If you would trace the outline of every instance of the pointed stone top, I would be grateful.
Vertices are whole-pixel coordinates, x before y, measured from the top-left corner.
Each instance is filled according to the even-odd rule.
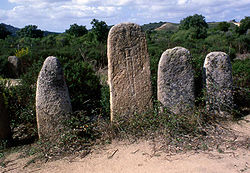
[[[59,58],[57,58],[53,56],[49,56],[49,58],[48,56],[44,62],[44,66],[48,66],[51,65],[49,66],[61,67],[61,65],[58,59]]]
[[[38,129],[39,138],[47,138],[51,141],[56,141],[58,135],[60,135],[62,130],[66,128],[63,122],[69,119],[68,113],[72,112],[72,109],[69,95],[67,86],[64,78],[63,71],[62,67],[59,61],[56,57],[51,56],[45,60],[42,68],[39,74],[37,82],[36,101],[36,110]]]
[[[50,57],[47,57],[40,72],[40,81],[52,82],[55,84],[62,84],[62,80],[63,82],[64,80],[63,70],[61,64],[57,58],[53,56],[48,56]]]

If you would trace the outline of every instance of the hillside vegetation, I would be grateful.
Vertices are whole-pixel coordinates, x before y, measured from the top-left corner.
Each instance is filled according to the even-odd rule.
[[[35,99],[36,81],[40,70],[45,59],[49,56],[56,56],[60,61],[63,66],[66,81],[69,91],[73,109],[72,120],[66,123],[73,129],[77,129],[77,133],[71,134],[67,137],[67,142],[77,142],[84,143],[104,139],[118,133],[124,134],[128,132],[133,136],[143,136],[151,131],[166,130],[161,134],[170,134],[170,136],[174,136],[178,134],[187,134],[200,133],[198,126],[209,120],[204,111],[204,100],[202,78],[202,68],[204,60],[207,54],[213,51],[223,51],[229,55],[232,63],[234,84],[234,94],[236,106],[235,117],[246,115],[249,111],[250,95],[249,91],[250,85],[250,61],[249,57],[250,49],[250,34],[247,34],[250,21],[249,16],[242,20],[242,27],[230,26],[222,22],[215,26],[211,27],[212,24],[207,24],[204,17],[200,15],[194,15],[181,20],[179,25],[170,23],[154,23],[141,26],[146,33],[149,54],[151,63],[152,81],[156,108],[153,113],[148,115],[143,118],[140,116],[135,116],[133,120],[129,122],[122,120],[119,126],[112,126],[105,127],[100,133],[100,129],[104,127],[94,120],[98,119],[109,122],[109,88],[107,84],[107,76],[105,71],[107,71],[107,37],[109,28],[105,22],[94,19],[91,23],[93,28],[88,31],[85,26],[80,26],[76,24],[71,25],[70,29],[60,34],[50,34],[46,36],[35,26],[30,25],[17,31],[17,36],[13,36],[7,32],[0,40],[0,63],[1,91],[4,95],[4,99],[11,121],[11,125],[14,141],[20,142],[34,141],[37,137],[35,106]],[[178,117],[174,115],[163,116],[158,116],[157,110],[156,91],[157,72],[158,64],[161,55],[166,49],[175,47],[180,46],[187,48],[191,53],[193,58],[192,62],[195,72],[196,87],[198,91],[196,94],[197,113],[190,118],[184,116]],[[22,74],[17,78],[21,79],[21,85],[13,87],[6,88],[6,79],[13,78],[13,73],[8,66],[8,56],[14,55],[21,59],[22,65]],[[239,54],[243,55],[247,58],[243,60],[236,59]]]

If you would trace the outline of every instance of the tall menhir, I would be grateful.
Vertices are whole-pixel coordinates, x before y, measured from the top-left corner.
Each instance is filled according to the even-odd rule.
[[[152,109],[152,88],[150,78],[150,63],[145,36],[145,34],[141,29],[139,25],[132,23],[122,23],[112,27],[109,33],[108,38],[108,77],[110,88],[110,92],[111,122],[119,116],[130,116],[134,114],[142,114]]]
[[[51,56],[46,59],[40,72],[38,77],[36,95],[36,113],[38,126],[38,130],[39,138],[45,139],[49,139],[51,141],[55,140],[56,136],[60,135],[61,131],[65,129],[64,125],[65,121],[69,118],[68,115],[69,112],[72,112],[72,109],[70,99],[63,72],[61,65],[58,59]]]
[[[157,97],[161,105],[161,110],[167,109],[167,110],[176,114],[191,113],[194,107],[195,103],[195,96],[194,77],[194,73],[191,62],[192,58],[190,52],[186,49],[182,47],[176,47],[172,49],[167,49],[162,55],[160,59],[158,69],[157,92]]]
[[[207,108],[210,113],[217,114],[220,116],[225,117],[230,117],[230,113],[233,108],[234,105],[233,100],[233,90],[232,69],[230,59],[228,55],[226,53],[222,52],[211,52],[206,56],[203,68],[204,68],[204,76],[206,87],[206,94],[207,98],[206,100]]]

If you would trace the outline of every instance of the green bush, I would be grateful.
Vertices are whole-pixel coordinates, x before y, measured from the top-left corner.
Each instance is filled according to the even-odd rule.
[[[69,90],[72,106],[74,111],[79,110],[86,110],[90,111],[96,109],[99,105],[99,104],[101,93],[100,88],[101,90],[99,79],[95,74],[93,70],[91,65],[86,62],[80,61],[73,59],[69,59],[65,57],[59,57],[59,59],[62,65],[63,65],[64,73],[67,85]]]
[[[235,86],[234,91],[234,99],[235,103],[240,109],[240,111],[242,107],[243,109],[247,107],[249,108],[250,96],[250,59],[248,58],[245,60],[236,60],[232,62],[233,81]],[[249,112],[245,114],[249,114]]]
[[[217,27],[218,30],[226,32],[226,30],[227,32],[230,26],[230,23],[226,22],[220,22]]]
[[[233,73],[234,83],[236,86],[246,88],[250,88],[250,59],[248,58],[244,60],[236,60],[232,62],[232,69]]]
[[[35,91],[36,85],[35,87],[34,83],[31,84],[32,79],[28,78],[28,76],[23,76],[19,85],[10,87],[6,87],[6,81],[1,84],[3,89],[3,93],[8,113],[9,113],[10,118],[10,122],[12,130],[19,127],[20,127],[21,124],[24,128],[24,132],[22,132],[21,136],[26,136],[29,138],[36,136],[36,125],[35,104]]]
[[[177,115],[170,113],[166,108],[163,113],[159,113],[158,107],[157,109],[158,104],[156,103],[155,110],[149,112],[142,115],[135,114],[132,116],[126,117],[118,117],[113,124],[113,128],[115,135],[124,138],[130,137],[134,138],[147,137],[151,137],[162,136],[166,138],[172,137],[173,138],[184,135],[197,135],[201,132],[201,128],[203,121],[201,114],[202,113],[198,111],[192,114],[188,115]]]
[[[180,21],[180,25],[179,29],[182,30],[188,30],[189,36],[193,39],[194,39],[206,38],[207,34],[207,31],[208,25],[205,20],[205,17],[201,15],[196,14],[192,16],[189,16],[185,18]]]
[[[8,56],[7,58],[4,54],[3,56],[0,56],[0,77],[6,78],[10,76],[12,76],[12,73],[11,75],[8,67]]]
[[[101,100],[100,102],[102,111],[101,109],[102,116],[103,114],[105,117],[109,117],[110,113],[110,93],[109,86],[107,85],[103,85],[101,88]]]

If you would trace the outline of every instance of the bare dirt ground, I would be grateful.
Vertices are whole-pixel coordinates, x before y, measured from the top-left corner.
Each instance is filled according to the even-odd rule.
[[[194,151],[182,152],[178,154],[169,154],[159,149],[160,145],[155,142],[143,140],[135,143],[121,142],[115,141],[111,144],[101,147],[96,147],[91,153],[86,156],[85,155],[71,156],[55,161],[44,163],[37,163],[28,164],[32,159],[32,157],[26,157],[22,158],[20,152],[14,152],[6,156],[5,161],[5,166],[0,168],[1,173],[23,172],[27,173],[35,172],[44,173],[121,173],[181,173],[250,173],[250,153],[249,149],[238,148],[236,149],[230,148],[222,152],[218,150],[208,151]],[[237,136],[237,140],[250,139],[250,114],[237,123],[233,122],[227,126],[232,129]]]

